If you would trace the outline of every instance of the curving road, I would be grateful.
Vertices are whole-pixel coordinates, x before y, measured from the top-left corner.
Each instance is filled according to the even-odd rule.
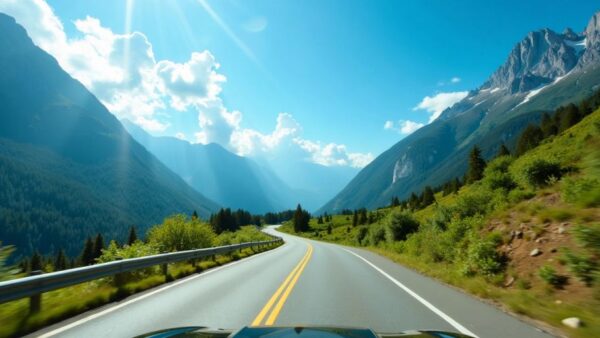
[[[412,329],[433,329],[459,332],[480,337],[550,337],[546,333],[471,297],[412,271],[368,251],[304,239],[280,233],[271,227],[265,231],[284,237],[286,244],[276,249],[162,286],[67,320],[30,335],[37,337],[130,337],[151,331],[170,327],[194,325],[233,329],[248,325],[288,325],[303,324],[369,327],[380,332],[393,332]]]

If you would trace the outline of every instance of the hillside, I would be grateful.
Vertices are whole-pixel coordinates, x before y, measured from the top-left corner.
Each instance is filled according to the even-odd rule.
[[[99,232],[108,238],[124,239],[130,226],[135,225],[143,231],[172,213],[197,211],[205,219],[219,206],[195,191],[129,136],[116,118],[82,85],[61,69],[55,59],[34,45],[23,28],[10,17],[0,13],[0,67],[3,71],[0,76],[0,171],[0,238],[3,244],[16,244],[18,255],[37,250],[43,253],[52,253],[60,248],[66,249],[69,255],[77,255],[84,239]]]
[[[577,34],[568,29],[562,34],[546,29],[530,33],[514,47],[504,64],[483,84],[478,89],[470,91],[467,97],[444,111],[438,119],[408,136],[380,155],[357,175],[337,196],[322,207],[319,212],[338,212],[342,210],[366,207],[371,209],[384,206],[394,197],[405,198],[412,192],[421,191],[425,185],[438,185],[455,177],[461,177],[466,169],[465,164],[454,159],[465,157],[474,144],[478,144],[486,158],[490,158],[502,143],[514,145],[517,135],[531,122],[539,121],[541,114],[571,102],[576,102],[588,96],[595,91],[600,83],[600,60],[597,56],[600,52],[600,13],[596,13],[583,33]]]
[[[599,336],[600,332],[600,250],[600,120],[600,110],[596,110],[574,126],[546,139],[538,146],[519,157],[501,156],[488,163],[482,179],[463,187],[456,193],[445,194],[441,192],[435,195],[435,202],[423,209],[407,209],[402,206],[369,212],[354,225],[353,215],[337,215],[320,223],[315,219],[311,220],[311,231],[300,234],[307,237],[367,247],[427,274],[443,280],[481,297],[492,299],[508,311],[546,322],[563,334],[575,337]],[[563,319],[577,317],[583,324],[578,328],[572,328],[563,323]],[[286,225],[283,229],[292,233],[291,227]]]

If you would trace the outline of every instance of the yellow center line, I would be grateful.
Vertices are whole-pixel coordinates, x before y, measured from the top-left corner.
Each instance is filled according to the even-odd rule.
[[[284,295],[277,305],[276,309],[278,308],[276,315],[271,314],[267,323],[272,319],[271,324],[273,323],[282,307],[285,300],[291,291],[291,288],[285,289],[293,279],[292,288],[294,283],[295,284],[300,274],[306,265],[311,255],[313,250],[312,245],[309,244],[308,250],[302,259],[287,277],[281,285],[272,296],[254,320],[251,325],[256,326],[260,325],[264,318],[271,309],[279,296],[286,289],[286,291]]]

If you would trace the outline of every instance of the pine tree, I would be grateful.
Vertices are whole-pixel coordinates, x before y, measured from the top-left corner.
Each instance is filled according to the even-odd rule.
[[[307,211],[303,210],[300,204],[298,204],[293,216],[293,221],[294,231],[297,232],[301,232],[308,231],[309,229],[310,214]]]
[[[363,225],[367,224],[368,220],[367,215],[367,210],[364,208],[363,208],[359,210],[358,219],[358,223],[361,225]]]
[[[67,260],[63,249],[60,249],[58,252],[54,262],[54,267],[55,271],[59,271],[64,270],[67,268]]]
[[[137,240],[138,239],[137,236],[135,228],[135,226],[131,226],[130,229],[128,239],[128,245],[130,245],[134,244]]]
[[[501,144],[496,155],[496,157],[506,156],[510,156],[511,155],[509,149],[506,147],[504,143],[501,143]]]
[[[420,205],[419,197],[413,192],[412,192],[409,198],[408,203],[408,208],[412,209],[410,210],[415,210],[419,209]]]
[[[529,150],[535,148],[541,142],[544,137],[542,130],[536,125],[530,124],[525,129],[519,138],[517,143],[516,152],[518,156],[520,156]]]
[[[480,180],[483,176],[483,172],[485,168],[486,163],[482,157],[480,149],[476,146],[474,146],[471,151],[469,157],[469,168],[467,172],[466,179],[467,183],[472,183]]]
[[[91,238],[88,237],[86,241],[85,240],[84,248],[81,254],[80,259],[81,264],[85,266],[93,264],[94,260],[94,244],[91,239]]]
[[[194,210],[192,216],[192,220],[194,220],[198,219],[198,215],[196,211],[197,210]]]
[[[390,206],[392,207],[396,207],[400,205],[400,201],[399,201],[398,197],[393,197],[391,201],[391,202]]]
[[[323,221],[323,217],[321,216],[319,216],[317,220],[318,225],[319,224],[323,224],[324,223]]]
[[[40,255],[37,251],[35,251],[32,256],[30,260],[30,271],[38,271],[42,270],[42,259]]]
[[[558,129],[557,125],[553,119],[546,113],[544,113],[541,120],[540,127],[542,131],[544,137],[547,137],[558,134]]]
[[[565,107],[565,109],[560,121],[559,131],[563,131],[569,128],[579,122],[580,118],[580,113],[579,115],[578,107],[571,103]]]
[[[434,202],[435,200],[433,189],[429,186],[426,186],[422,194],[421,198],[421,202],[420,204],[421,208],[424,208],[428,206]]]
[[[352,222],[352,226],[355,227],[358,225],[358,214],[356,210],[354,210]]]
[[[99,233],[98,233],[95,239],[94,246],[93,260],[92,264],[94,263],[96,259],[100,257],[102,255],[102,251],[105,247],[104,248],[104,243],[102,235]]]

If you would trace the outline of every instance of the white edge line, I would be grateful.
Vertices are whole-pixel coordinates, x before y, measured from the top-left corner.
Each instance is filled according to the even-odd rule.
[[[352,251],[345,248],[341,248],[344,250],[354,255],[362,260],[376,270],[395,284],[417,300],[433,312],[439,316],[450,324],[462,333],[473,337],[478,338],[475,334],[447,315],[432,304],[407,287],[397,280],[375,265],[363,257],[356,253]]]
[[[147,293],[130,300],[111,307],[102,311],[86,317],[51,331],[38,336],[40,338],[45,338],[54,336],[68,330],[119,309],[133,303],[144,299],[171,288],[183,283],[188,282],[193,280],[235,265],[258,257],[264,254],[272,252],[277,249],[286,246],[287,242],[285,244],[277,248],[253,255],[253,256],[233,262],[227,264],[195,275],[195,276],[188,277],[181,280],[164,285],[158,289]]]

